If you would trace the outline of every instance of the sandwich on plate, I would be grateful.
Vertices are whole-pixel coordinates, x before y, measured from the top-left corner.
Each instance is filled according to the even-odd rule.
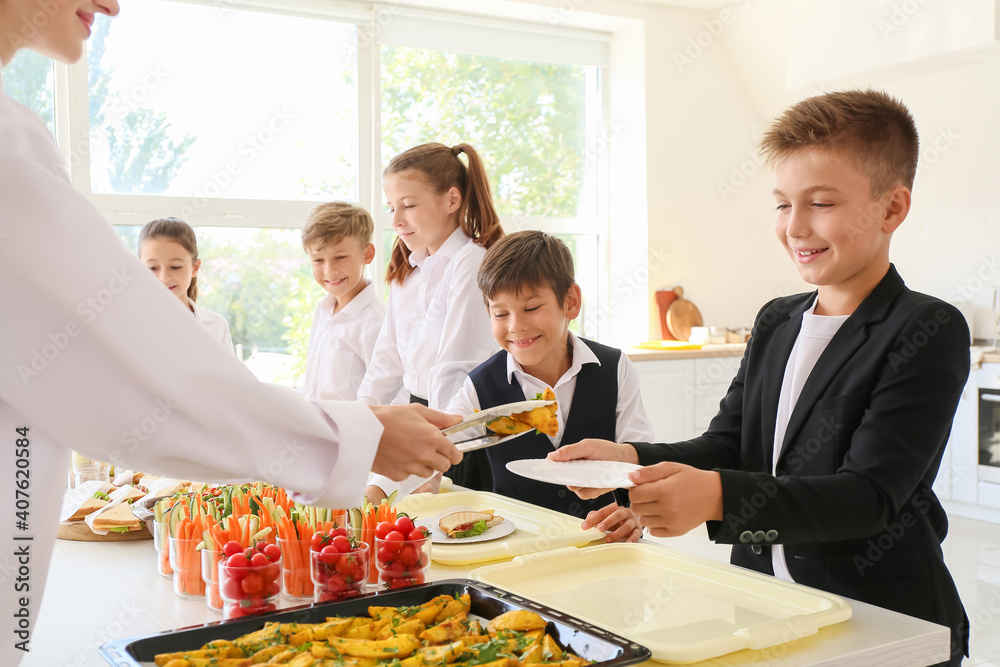
[[[456,512],[446,515],[439,520],[439,528],[448,538],[466,538],[481,535],[489,529],[503,522],[504,518],[494,514],[495,510],[484,510],[480,511],[464,511]]]
[[[96,531],[101,532],[105,531],[110,532],[124,533],[137,531],[143,528],[143,523],[133,514],[131,505],[126,503],[122,503],[110,509],[106,510],[93,519],[92,528]]]

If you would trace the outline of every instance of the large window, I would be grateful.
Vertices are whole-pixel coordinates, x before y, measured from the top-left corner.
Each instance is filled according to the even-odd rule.
[[[21,49],[10,64],[3,70],[4,89],[11,98],[31,108],[39,114],[53,133],[55,132],[54,116],[55,110],[53,65],[51,60],[26,49]]]
[[[338,199],[361,203],[376,217],[378,256],[371,275],[385,295],[382,277],[393,237],[381,187],[381,169],[394,154],[421,142],[471,143],[482,153],[505,230],[542,229],[565,239],[574,254],[587,308],[597,308],[605,298],[600,246],[607,233],[606,154],[589,150],[603,125],[607,34],[382,5],[320,3],[312,0],[244,0],[239,3],[192,0],[147,0],[126,5],[115,20],[98,19],[83,63],[67,69],[68,120],[60,145],[71,160],[71,177],[113,223],[133,250],[138,227],[151,219],[175,215],[196,226],[204,269],[199,279],[200,305],[225,315],[245,360],[261,378],[293,384],[302,370],[310,322],[321,291],[313,282],[297,235],[308,211],[317,202]],[[42,58],[27,67],[19,61],[6,71],[7,88],[51,119],[60,117],[53,103],[52,66]],[[584,334],[598,339],[602,332],[588,329]],[[582,316],[578,323],[600,321]]]
[[[135,194],[185,197],[314,201],[329,198],[359,201],[357,31],[353,24],[176,3],[163,0],[145,0],[130,6],[114,21],[104,16],[96,23],[88,48],[91,149],[91,188],[94,193]]]

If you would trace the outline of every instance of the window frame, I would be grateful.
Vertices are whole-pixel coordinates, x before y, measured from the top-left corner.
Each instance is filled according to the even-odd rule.
[[[449,11],[445,8],[406,8],[397,2],[347,5],[318,0],[167,0],[187,4],[270,13],[355,24],[358,30],[358,180],[359,203],[373,213],[376,240],[392,228],[381,189],[382,139],[380,132],[381,94],[380,30],[388,13],[393,21],[437,19],[482,27],[497,26],[507,31],[519,28],[534,34],[562,34],[571,39],[595,37],[610,45],[613,33]],[[134,225],[167,215],[178,215],[197,227],[249,227],[297,229],[316,202],[280,200],[224,199],[146,195],[96,194],[91,192],[87,51],[75,65],[56,63],[54,76],[56,140],[74,186],[90,200],[112,225]],[[587,317],[587,310],[605,311],[610,290],[610,162],[606,152],[598,152],[595,162],[596,212],[593,217],[545,218],[526,216],[500,216],[506,230],[538,229],[555,234],[571,234],[589,236],[597,267],[577,267],[577,279],[587,296],[579,324],[582,336],[606,341],[611,327],[605,317]],[[599,133],[607,124],[610,105],[609,66],[598,64],[596,87],[600,99],[593,101],[594,117],[588,114],[586,146],[600,140]],[[381,293],[388,291],[380,271],[374,271],[373,279]],[[385,266],[379,242],[374,266]]]

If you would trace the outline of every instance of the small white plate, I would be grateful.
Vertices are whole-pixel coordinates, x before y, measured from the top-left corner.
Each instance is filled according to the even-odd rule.
[[[505,467],[513,473],[534,480],[566,486],[607,489],[630,488],[634,486],[626,474],[643,466],[621,462],[590,460],[577,460],[565,462],[559,462],[546,459],[527,459],[508,462]]]
[[[435,544],[466,544],[489,541],[504,537],[514,532],[515,526],[511,520],[505,517],[503,522],[490,528],[478,536],[463,538],[453,538],[449,537],[441,531],[438,524],[442,516],[461,511],[476,511],[466,506],[457,506],[448,509],[434,516],[424,520],[417,520],[416,525],[423,527],[431,532],[431,542]]]

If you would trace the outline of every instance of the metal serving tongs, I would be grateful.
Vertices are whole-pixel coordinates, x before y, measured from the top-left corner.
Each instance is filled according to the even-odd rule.
[[[556,401],[550,400],[526,400],[485,409],[467,417],[457,425],[442,429],[443,435],[452,435],[471,428],[481,426],[488,422],[498,418],[529,411],[541,407],[548,406]],[[478,450],[533,432],[533,428],[519,433],[508,435],[488,435],[455,442],[456,448],[463,452]]]

